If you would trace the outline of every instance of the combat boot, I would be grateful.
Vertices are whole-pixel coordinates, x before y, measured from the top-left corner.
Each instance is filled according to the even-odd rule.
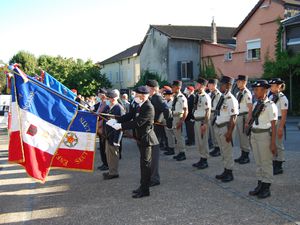
[[[283,172],[282,163],[284,162],[280,161],[272,161],[274,162],[273,167],[273,175],[275,175],[282,174]]]
[[[226,172],[222,179],[220,180],[225,183],[225,182],[229,182],[233,180],[234,179],[233,175],[232,170],[226,170]]]
[[[268,197],[271,196],[270,187],[271,184],[270,183],[266,183],[262,182],[262,186],[260,191],[257,196],[258,198],[263,199]]]
[[[181,161],[186,160],[186,157],[184,152],[180,152],[177,158],[176,159],[177,161]]]
[[[246,164],[250,162],[249,156],[249,152],[242,151],[242,155],[241,158],[238,163],[241,164]]]
[[[200,169],[204,169],[208,167],[207,159],[205,158],[201,158],[200,162],[197,168]]]
[[[196,163],[192,164],[192,166],[197,168],[201,162],[201,158],[202,159],[200,156],[200,160]]]
[[[169,148],[168,151],[167,151],[163,154],[168,155],[174,155],[175,153],[174,148]]]
[[[220,148],[219,147],[215,147],[214,150],[209,153],[211,155],[209,156],[215,157],[220,156]]]
[[[241,154],[239,158],[234,159],[234,163],[235,162],[239,163],[243,156],[243,151],[241,151]]]
[[[260,191],[262,187],[262,183],[259,179],[258,182],[258,183],[254,190],[250,191],[249,190],[249,195],[254,196],[258,195],[258,194]]]
[[[225,169],[224,169],[223,173],[219,175],[216,175],[215,177],[216,179],[221,180],[225,175],[227,170]]]

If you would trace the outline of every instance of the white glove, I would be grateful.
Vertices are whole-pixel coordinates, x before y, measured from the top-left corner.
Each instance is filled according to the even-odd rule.
[[[107,125],[112,126],[117,123],[117,120],[113,119],[109,119],[106,123]]]
[[[122,129],[121,123],[116,123],[111,126],[116,130],[118,130]]]
[[[114,142],[113,141],[113,145],[116,146],[120,146],[120,144],[118,144]]]

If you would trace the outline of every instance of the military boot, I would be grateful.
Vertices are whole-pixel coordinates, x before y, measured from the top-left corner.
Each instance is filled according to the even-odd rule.
[[[249,156],[249,152],[242,151],[242,155],[240,161],[239,159],[239,164],[246,164],[250,162]]]
[[[186,160],[186,157],[184,152],[180,152],[177,158],[176,159],[177,161],[181,161]]]
[[[202,158],[201,157],[200,162],[197,168],[200,169],[204,169],[208,167],[207,159],[206,158]]]
[[[243,151],[241,151],[241,154],[239,158],[234,159],[234,163],[235,162],[239,163],[243,156]]]
[[[226,173],[225,174],[221,180],[223,182],[229,182],[233,180],[234,179],[233,175],[232,170],[227,170],[226,168]]]
[[[221,180],[225,175],[227,170],[225,169],[224,169],[223,173],[219,175],[216,175],[215,177],[216,179]]]
[[[167,151],[163,154],[168,155],[174,155],[175,153],[174,148],[168,148],[168,151]]]
[[[280,161],[272,161],[274,162],[273,167],[273,174],[275,175],[282,174],[283,172],[282,163],[284,162]]]
[[[262,186],[260,191],[257,196],[258,198],[263,199],[268,197],[271,196],[270,188],[271,184],[270,183],[266,183],[262,182]]]
[[[201,162],[201,158],[202,159],[200,156],[200,160],[197,162],[191,165],[194,167],[198,168],[198,167]]]
[[[219,147],[215,147],[214,150],[209,153],[211,155],[209,156],[215,157],[220,156],[220,148]]]
[[[258,195],[258,194],[260,191],[262,187],[262,183],[259,179],[258,182],[258,183],[254,190],[250,191],[249,190],[249,195],[254,196]]]

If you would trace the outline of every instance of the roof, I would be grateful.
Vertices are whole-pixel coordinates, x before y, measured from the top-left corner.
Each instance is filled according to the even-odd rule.
[[[299,24],[300,22],[300,14],[298,14],[294,16],[281,21],[283,26],[286,26],[295,24]]]
[[[120,60],[132,57],[135,54],[137,54],[140,47],[140,44],[133,46],[127,49],[126,50],[119,53],[99,63],[100,64],[108,64],[120,61]]]
[[[256,11],[265,1],[266,0],[259,0],[258,2],[245,18],[240,25],[236,29],[233,34],[233,37],[236,37],[239,32],[244,26],[253,15]],[[281,0],[282,3],[285,4],[289,5],[300,6],[300,1],[298,0]]]
[[[150,25],[150,29],[153,28],[168,36],[173,39],[195,40],[203,40],[212,41],[211,38],[211,26],[187,26],[165,25]],[[218,43],[229,44],[235,44],[235,40],[232,38],[232,34],[236,28],[232,27],[217,27],[217,31]]]

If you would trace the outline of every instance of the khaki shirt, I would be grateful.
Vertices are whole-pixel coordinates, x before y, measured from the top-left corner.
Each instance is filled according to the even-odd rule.
[[[218,125],[225,123],[230,121],[231,116],[240,114],[239,113],[239,108],[237,99],[233,96],[231,92],[227,92],[224,97],[225,98],[220,110],[220,115],[217,116],[216,123]]]
[[[204,91],[203,93],[199,94],[198,95],[198,101],[195,105],[196,109],[194,109],[194,113],[193,114],[195,119],[200,118],[201,118],[205,117],[206,111],[207,110],[211,110],[211,99],[209,95]]]
[[[242,91],[243,96],[239,104],[239,114],[244,113],[249,111],[248,106],[248,104],[252,104],[252,95],[250,91],[246,88]],[[237,100],[238,99],[239,93],[240,93],[239,91],[236,95]]]
[[[279,98],[277,102],[276,103],[277,108],[278,112],[278,115],[279,117],[282,116],[281,110],[286,110],[288,109],[288,105],[289,103],[287,97],[281,92],[277,95],[279,95]],[[273,101],[274,97],[273,93],[270,97],[270,100]]]
[[[214,93],[215,94],[213,98],[213,93],[211,93],[209,94],[211,98],[211,110],[214,111],[215,111],[215,109],[222,94],[221,93],[217,88],[214,92]]]
[[[258,118],[258,123],[257,125],[254,121],[253,126],[253,128],[262,129],[267,129],[271,128],[271,121],[279,119],[278,118],[278,111],[276,106],[275,103],[266,98],[264,101],[265,106],[264,107]],[[254,109],[257,103],[257,101],[252,108]]]
[[[184,93],[179,92],[177,95],[177,100],[173,111],[173,108],[172,111],[173,116],[178,116],[182,117],[182,116],[184,112],[184,108],[188,109],[188,105],[186,97],[182,94]],[[174,95],[173,104],[174,102],[176,97]]]

